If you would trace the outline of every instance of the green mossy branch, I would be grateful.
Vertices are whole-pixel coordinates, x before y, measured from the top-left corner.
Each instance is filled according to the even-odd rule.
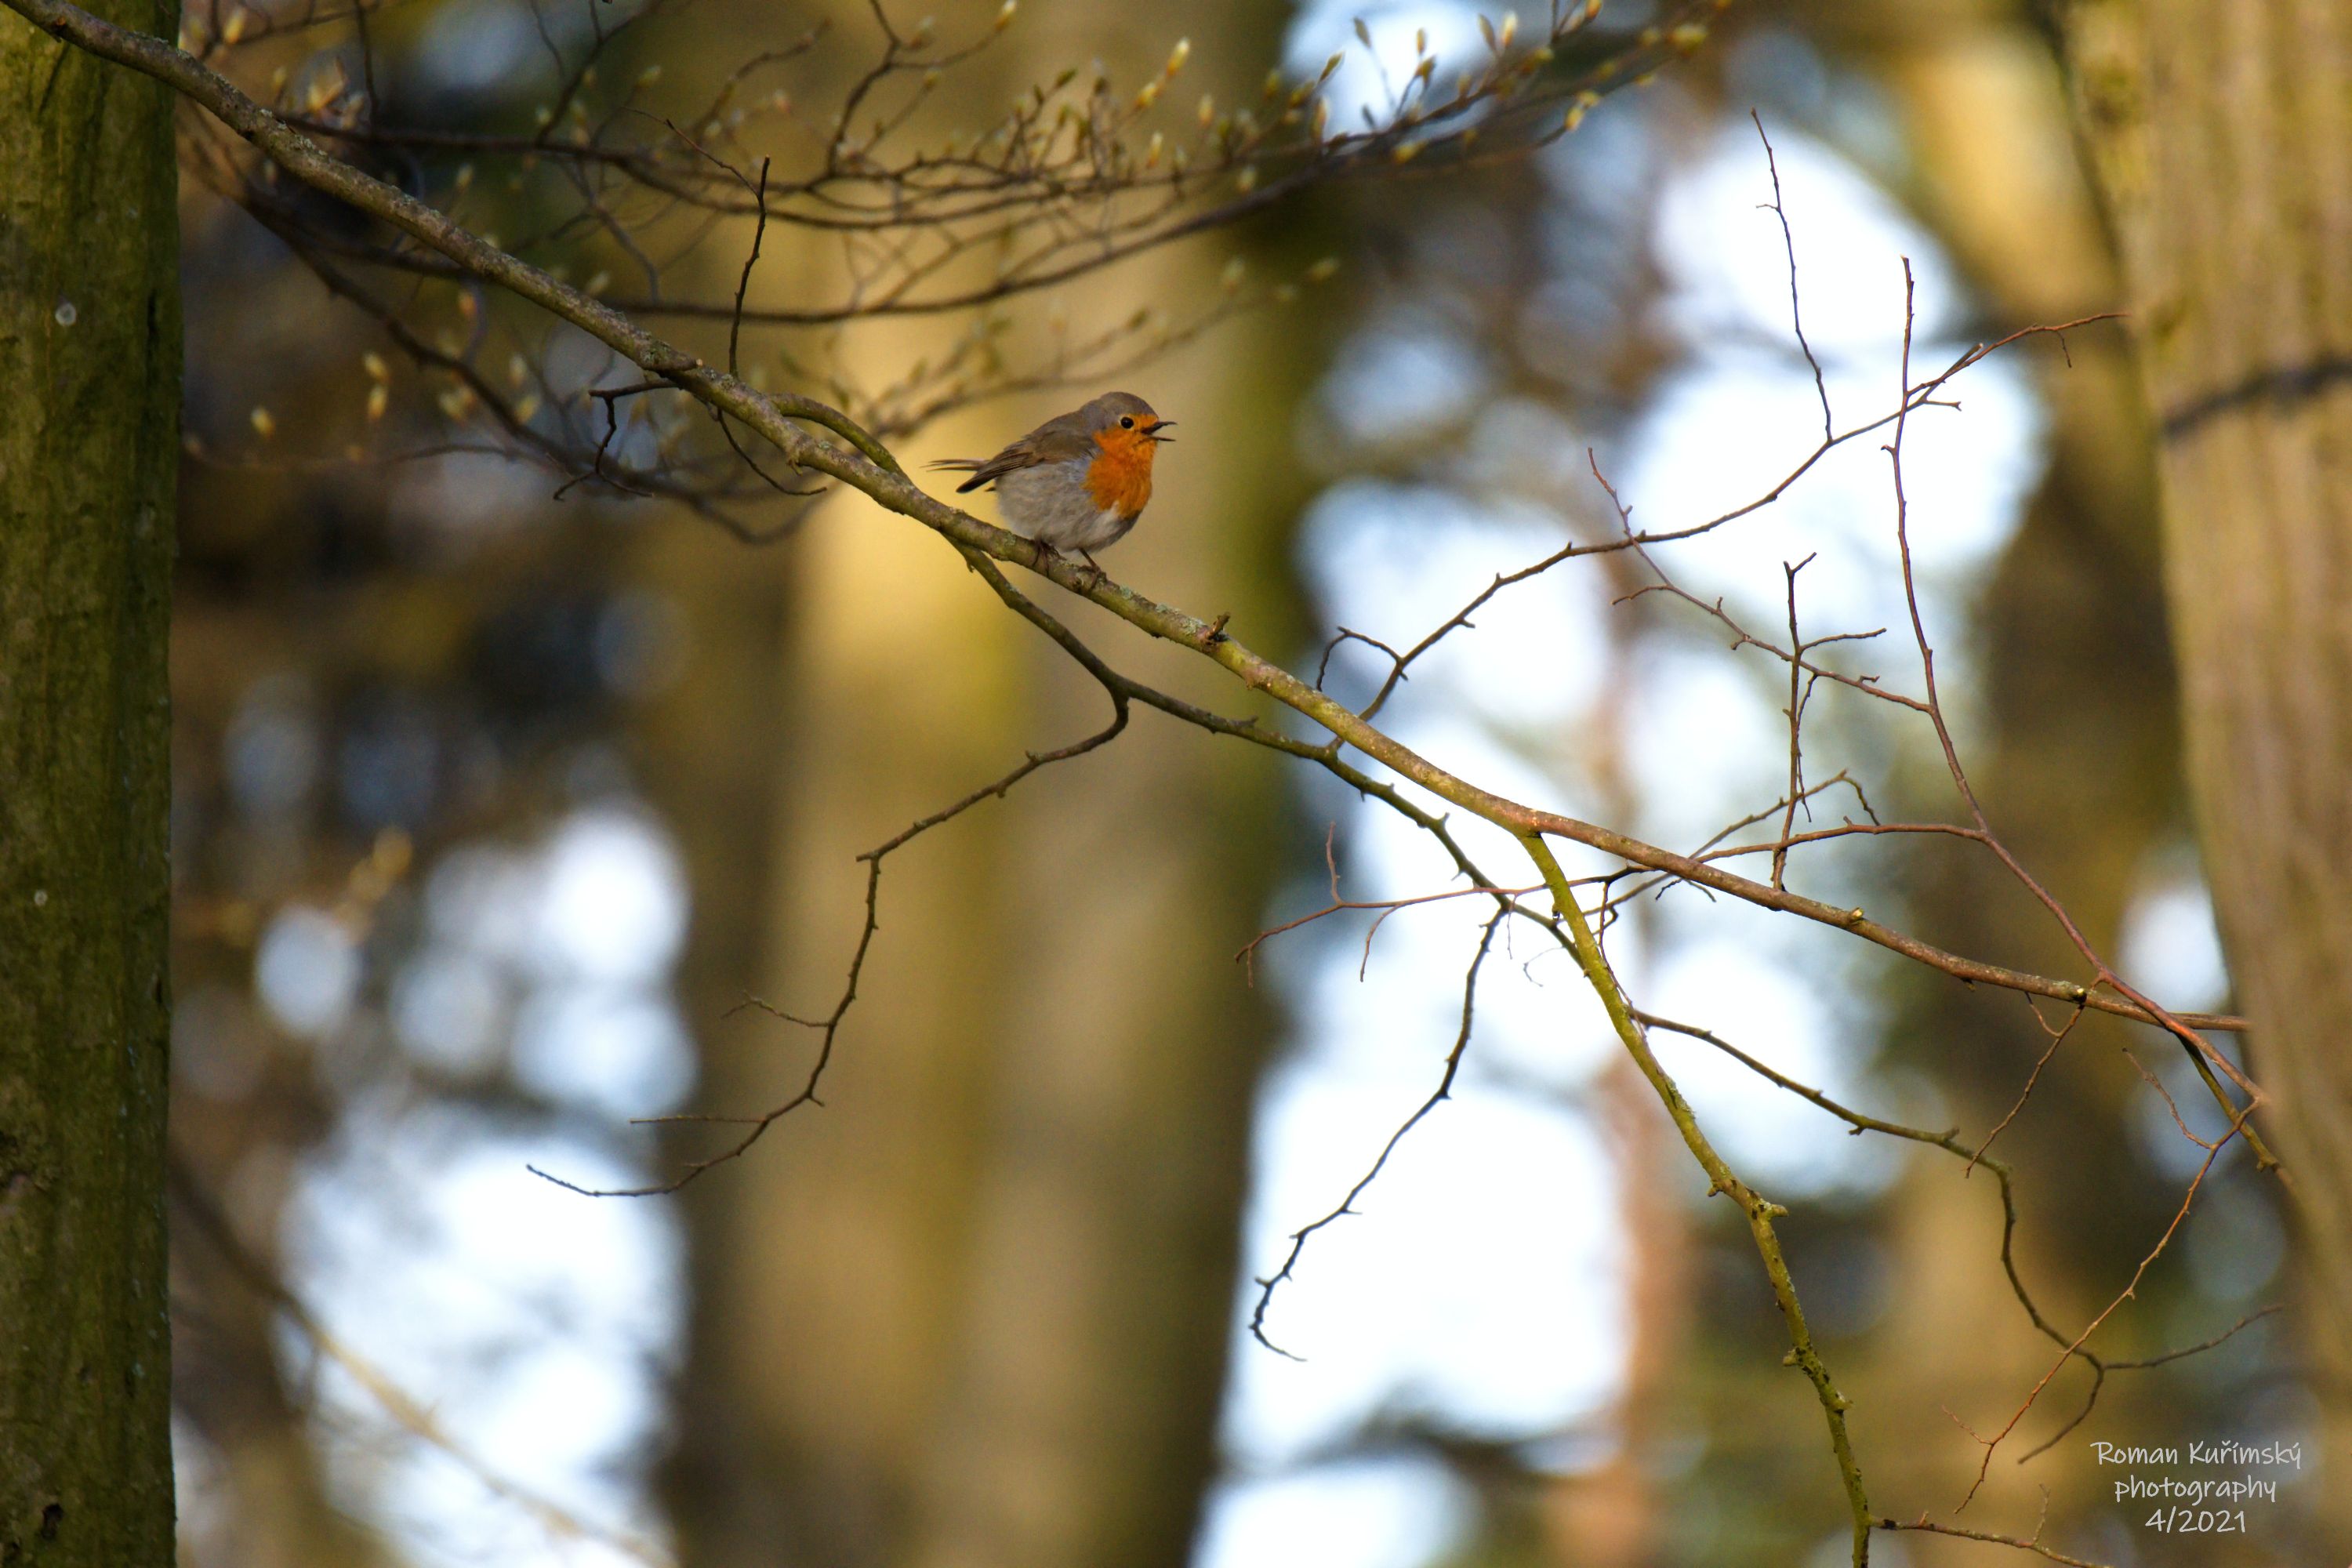
[[[1539,835],[1528,835],[1520,842],[1551,893],[1559,923],[1555,930],[1601,1002],[1618,1038],[1666,1110],[1689,1152],[1709,1178],[1709,1195],[1728,1195],[1746,1218],[1791,1343],[1788,1362],[1802,1370],[1813,1385],[1827,1423],[1831,1444],[1852,1515],[1853,1564],[1866,1565],[1873,1517],[1844,1418],[1851,1403],[1840,1393],[1811,1339],[1802,1307],[1773,1224],[1787,1209],[1765,1198],[1737,1176],[1708,1140],[1677,1085],[1658,1060],[1553,851]]]

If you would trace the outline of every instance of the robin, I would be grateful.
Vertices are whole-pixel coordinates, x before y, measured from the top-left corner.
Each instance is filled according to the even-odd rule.
[[[1150,499],[1154,453],[1175,421],[1161,419],[1141,397],[1112,391],[1044,424],[985,460],[958,458],[937,461],[931,467],[971,473],[957,493],[993,484],[1007,528],[1057,552],[1075,550],[1093,563],[1091,552],[1118,542],[1132,528]]]

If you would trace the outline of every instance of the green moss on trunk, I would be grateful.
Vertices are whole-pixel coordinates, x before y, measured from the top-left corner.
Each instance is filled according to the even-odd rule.
[[[166,89],[61,46],[0,11],[0,1563],[14,1568],[163,1568],[173,1558],[163,1192],[168,1007],[168,703],[166,656],[180,367],[174,168]],[[170,37],[176,12],[146,0],[113,0],[101,14]]]

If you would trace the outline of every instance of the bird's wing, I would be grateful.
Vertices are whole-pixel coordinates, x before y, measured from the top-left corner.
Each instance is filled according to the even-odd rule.
[[[1095,449],[1093,440],[1075,415],[1066,415],[1045,423],[987,459],[953,458],[933,461],[931,468],[968,472],[973,476],[957,489],[962,494],[991,483],[1017,469],[1087,456]]]

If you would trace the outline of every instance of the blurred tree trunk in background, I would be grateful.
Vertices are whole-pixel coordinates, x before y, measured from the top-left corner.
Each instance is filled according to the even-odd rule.
[[[2152,450],[2126,340],[2112,325],[2069,334],[2065,356],[2036,345],[2019,352],[2047,414],[2048,466],[2013,537],[1989,570],[1967,645],[1980,671],[1986,738],[1969,759],[1971,780],[2003,837],[2109,957],[2150,857],[2179,827],[2178,731],[2158,576]],[[2116,261],[2071,136],[2063,79],[2045,38],[2012,0],[1812,0],[1805,8],[1816,37],[1885,89],[1910,154],[1895,191],[1958,262],[1981,312],[1966,334],[1979,340],[2117,308]],[[1893,1511],[1967,1487],[1979,1455],[1953,1439],[1948,1410],[2002,1410],[2047,1368],[2053,1347],[2032,1331],[2001,1274],[1983,1264],[1999,1247],[1999,1205],[1940,1162],[1923,1165],[1903,1194],[1890,1326],[1856,1384],[1861,1401],[1885,1413],[1874,1494]],[[2125,1129],[2142,1085],[2108,1054],[2126,1031],[2100,1020],[2037,1083],[2034,1115],[2080,1131],[2057,1150],[2021,1137],[2010,1143],[2034,1219],[2019,1239],[2021,1264],[2044,1309],[2069,1324],[2089,1320],[2165,1221]],[[1989,1128],[2010,1108],[2046,1042],[2019,1006],[1907,976],[1885,1036],[1897,1051],[1923,1045],[1966,1123]],[[2076,973],[2080,961],[2053,922],[1990,859],[1946,855],[1907,891],[1922,926],[1961,946],[2059,973]],[[2085,1450],[2072,1444],[2024,1468],[1997,1463],[1988,1501],[2030,1519],[2038,1483],[2065,1490]],[[2119,1380],[2102,1394],[2109,1417],[2127,1413],[2149,1385]],[[1922,789],[1927,813],[1956,808],[1940,770]],[[1906,1542],[1936,1562],[1958,1543]],[[1975,1352],[1956,1365],[1939,1349],[1958,1342]]]
[[[209,1496],[186,1494],[192,1513],[202,1508],[219,1540],[205,1542],[221,1554],[197,1562],[234,1563],[235,1568],[395,1568],[400,1555],[370,1525],[344,1510],[330,1493],[325,1465],[302,1406],[277,1363],[283,1321],[269,1286],[281,1278],[276,1249],[258,1257],[240,1243],[235,1256],[224,1249],[234,1222],[188,1183],[209,1147],[194,1153],[177,1137],[173,1148],[174,1238],[172,1284],[178,1318],[173,1375],[176,1411],[217,1459]],[[248,1128],[236,1127],[239,1150],[257,1145]],[[239,1119],[198,1104],[232,1126]]]
[[[1280,777],[1260,757],[1138,715],[1104,752],[1045,772],[891,857],[880,883],[879,933],[818,1107],[795,1111],[743,1162],[710,1173],[688,1194],[697,1295],[670,1500],[688,1568],[920,1564],[927,1568],[1180,1568],[1213,1468],[1254,1081],[1271,1021],[1233,963],[1279,871]],[[854,500],[835,500],[788,548],[789,649],[772,689],[786,710],[780,750],[728,764],[746,791],[766,773],[783,797],[767,823],[685,821],[700,921],[709,859],[733,858],[729,902],[757,867],[772,879],[764,958],[698,924],[733,958],[698,972],[689,1001],[707,1043],[700,1110],[740,1114],[788,1098],[808,1068],[815,1037],[756,1012],[715,1021],[747,989],[804,1016],[831,1009],[864,913],[865,868],[855,858],[1038,750],[1102,727],[1108,700],[933,539]],[[1182,426],[1146,522],[1107,564],[1155,595],[1208,605],[1283,640],[1286,522],[1297,503],[1285,411],[1302,371],[1280,321],[1258,321],[1125,378]],[[1148,305],[1206,304],[1221,257],[1172,250],[1063,297],[1076,335]],[[1231,0],[1185,14],[1206,89],[1255,89],[1280,16]],[[1018,69],[1043,79],[1111,47],[1090,7],[1024,7]],[[909,457],[991,449],[1100,386],[984,405]],[[857,332],[840,361],[873,382],[939,343],[923,322]],[[1134,80],[1175,40],[1173,22],[1113,66]],[[806,255],[765,276],[803,289],[824,263]],[[1096,630],[1092,611],[1040,584],[1047,608]],[[1136,673],[1184,681],[1146,656]]]
[[[2016,353],[2046,411],[2047,468],[2014,533],[1984,571],[1969,625],[1929,625],[1941,647],[1968,658],[1978,737],[1966,743],[1971,778],[2000,831],[2101,944],[2110,947],[2154,847],[2177,826],[2175,731],[2156,555],[2152,462],[2126,345],[2112,326],[2070,335],[2071,368],[2053,346]],[[1791,128],[1825,139],[1885,184],[1958,266],[1975,312],[1954,334],[1978,339],[2113,307],[2116,268],[2070,138],[2063,82],[2047,44],[2011,0],[1790,0],[1754,23],[1796,26],[1833,68],[1834,93],[1879,111],[1860,118],[1761,106],[1788,174]],[[1945,1412],[2007,1412],[2048,1367],[2054,1348],[2035,1334],[1998,1268],[1999,1197],[1941,1157],[1916,1160],[1874,1221],[1825,1205],[1800,1211],[1798,1279],[1817,1281],[1829,1360],[1876,1436],[1863,1457],[1874,1503],[1898,1513],[1965,1491],[1979,1457]],[[2079,1129],[2055,1157],[2021,1137],[2004,1152],[2025,1163],[2032,1223],[2019,1237],[2020,1262],[2045,1306],[2068,1322],[2087,1320],[2154,1232],[2130,1195],[2148,1189],[2125,1130],[2140,1079],[2088,1047],[2058,1058],[2036,1090],[2036,1110]],[[2009,1109],[2043,1043],[2025,1008],[1926,976],[1894,973],[1884,994],[1884,1065],[1928,1072],[1948,1101],[1933,1114],[1984,1129]],[[1802,1415],[1801,1392],[1734,1364],[1691,1378],[1731,1463],[1701,1469],[1716,1494],[1775,1500],[1732,1530],[1747,1551],[1798,1550],[1797,1518],[1816,1505],[1818,1453],[1774,1439]],[[1920,928],[1961,949],[2073,973],[2076,961],[2063,934],[1996,865],[1936,848],[1919,855],[1889,889]],[[2062,1485],[2082,1452],[2062,1447],[2027,1469],[1996,1464],[1983,1506],[1996,1517],[2033,1519],[2037,1482]],[[1959,805],[1931,746],[1923,769],[1895,780],[1898,815],[1948,817]],[[1837,1329],[1839,1300],[1868,1300],[1874,1275],[1885,1292],[1867,1332]],[[1937,1563],[1980,1548],[1906,1537],[1909,1555]],[[1789,215],[1801,252],[1821,219],[1792,186]],[[1756,89],[1736,77],[1722,89],[1721,112],[1744,121]],[[2137,1388],[2116,1379],[2103,1394],[2110,1411],[2128,1408]],[[1801,1531],[1834,1529],[1832,1510],[1805,1515]],[[1810,315],[1815,279],[1800,277]]]
[[[163,1199],[168,999],[169,825],[167,640],[181,356],[171,110],[164,89],[47,40],[11,15],[0,24],[0,1561],[30,1568],[163,1568],[173,1552]],[[133,3],[99,7],[118,23],[172,37],[173,7]]]
[[[2167,577],[2183,694],[2189,784],[2231,974],[2254,1025],[2251,1065],[2275,1101],[2270,1118],[2304,1213],[2305,1256],[2327,1349],[2339,1369],[2352,1368],[2352,15],[2340,5],[2278,0],[2101,0],[2061,8],[2081,121],[2118,233],[2148,399],[2158,423]]]
[[[2171,822],[2179,797],[2172,759],[2177,740],[2158,588],[2152,452],[2126,345],[2112,326],[2095,326],[2069,335],[2066,353],[2024,351],[2049,417],[2049,467],[1982,592],[1970,646],[1983,662],[1990,748],[1971,761],[1971,776],[2002,833],[2103,947],[2110,947],[2147,852]],[[2116,268],[2091,192],[2072,150],[2062,80],[2044,40],[2009,0],[1936,0],[1894,6],[1878,0],[1813,0],[1817,36],[1888,91],[1911,159],[1897,192],[1959,262],[1982,314],[1969,335],[1986,338],[2117,308]],[[1935,926],[1988,948],[2067,968],[2074,960],[2063,935],[1993,867],[1949,880]],[[2015,1089],[2004,1059],[1998,1081],[2003,1098]],[[2111,1195],[2085,1194],[2076,1200],[2096,1207]]]

